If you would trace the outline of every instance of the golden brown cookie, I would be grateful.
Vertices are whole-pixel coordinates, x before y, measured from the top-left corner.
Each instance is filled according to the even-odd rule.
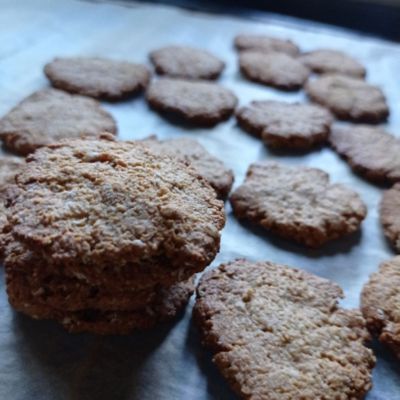
[[[247,79],[283,90],[291,91],[300,89],[308,78],[310,72],[308,68],[298,60],[284,53],[272,52],[268,53],[264,53],[252,51],[242,51],[239,56],[239,63],[241,72]]]
[[[151,52],[150,54],[150,58],[155,67],[156,72],[161,75],[168,75],[166,76],[188,79],[216,79],[221,73],[225,66],[224,62],[206,50],[188,47],[186,46],[167,46]]]
[[[245,51],[250,50],[254,51],[267,53],[272,52],[278,52],[285,53],[292,56],[297,56],[299,52],[298,46],[289,40],[281,39],[265,35],[257,34],[240,34],[235,37],[234,44],[237,50],[241,51]]]
[[[327,110],[319,106],[308,104],[282,102],[278,101],[267,100],[265,101],[252,101],[249,106],[243,107],[236,112],[236,116],[239,124],[243,129],[259,137],[269,146],[275,148],[306,149],[326,141],[330,131],[330,126],[332,122],[332,116]]]
[[[361,308],[368,327],[373,334],[377,335],[380,341],[391,348],[395,355],[400,358],[400,293],[399,289],[400,285],[400,256],[398,256],[381,264],[378,272],[373,273],[364,287],[361,294]]]
[[[383,229],[385,235],[392,244],[398,253],[400,253],[400,183],[397,183],[390,189],[384,192],[381,202],[380,207],[380,218]]]
[[[236,393],[243,399],[291,400],[296,399],[336,399],[351,400],[362,399],[372,386],[371,371],[375,363],[375,356],[364,344],[370,338],[359,310],[346,310],[338,307],[338,301],[343,295],[341,288],[335,283],[303,271],[268,262],[253,263],[245,260],[237,260],[207,272],[202,278],[198,287],[194,314],[203,335],[203,342],[214,354],[213,361]]]
[[[227,119],[232,115],[237,103],[237,98],[231,91],[215,83],[166,78],[163,78],[151,83],[147,91],[147,99],[150,106],[157,111],[167,116],[172,116],[196,125],[205,126],[211,126]]]
[[[104,132],[116,133],[117,129],[116,124],[112,116],[100,106],[96,100],[77,95],[71,95],[57,89],[45,89],[34,93],[22,101],[0,120],[0,138],[8,149],[22,155],[26,155],[43,146],[64,139],[71,139],[89,136],[97,136]]]
[[[336,74],[326,74],[317,79],[313,80],[307,82],[305,89],[309,97],[314,101],[328,108],[340,119],[349,120],[357,122],[378,123],[386,120],[389,114],[389,109],[384,95],[381,89],[378,87],[367,83],[363,80]]]
[[[299,59],[314,72],[319,74],[334,73],[351,76],[357,78],[364,78],[366,74],[365,68],[359,62],[349,55],[341,51],[325,49],[321,49],[302,54]]]
[[[120,100],[136,94],[141,91],[147,86],[150,76],[148,69],[143,65],[127,62],[95,57],[71,57],[67,58],[56,58],[45,66],[44,71],[53,86],[71,93],[74,93],[105,100],[114,101]]]
[[[364,125],[352,125],[347,127],[333,127],[329,139],[332,146],[337,153],[344,157],[353,169],[368,179],[375,182],[388,182],[392,183],[400,181],[400,140],[392,135],[386,132],[381,128]]]
[[[343,185],[330,183],[328,174],[319,169],[300,166],[289,166],[272,162],[261,162],[250,165],[244,183],[235,190],[231,196],[230,201],[236,218],[247,220],[283,237],[291,239],[310,247],[318,247],[329,241],[357,231],[367,212],[366,207],[357,193]]]

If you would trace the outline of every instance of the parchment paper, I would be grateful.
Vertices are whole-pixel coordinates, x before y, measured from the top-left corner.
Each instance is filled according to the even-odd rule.
[[[43,65],[57,55],[97,55],[146,62],[149,50],[171,43],[184,43],[207,48],[226,61],[227,67],[220,82],[234,90],[243,105],[254,99],[269,99],[304,100],[303,92],[288,94],[245,81],[239,74],[232,40],[235,34],[242,32],[262,32],[295,40],[304,51],[323,47],[332,47],[348,51],[368,67],[368,81],[384,88],[392,112],[387,129],[400,135],[400,45],[294,19],[269,16],[262,22],[224,16],[193,13],[174,8],[131,3],[127,6],[115,4],[47,0],[17,1],[0,0],[0,115],[4,114],[21,99],[35,90],[49,86],[42,72]],[[196,329],[191,320],[191,304],[182,318],[176,323],[126,337],[97,337],[90,335],[70,335],[53,322],[34,321],[14,313],[8,304],[4,287],[4,274],[1,268],[0,309],[0,399],[11,400],[42,399],[118,399],[162,400],[189,399],[198,400],[235,398],[212,364],[210,354],[201,347]],[[311,251],[238,223],[227,203],[228,222],[223,232],[221,250],[212,266],[239,257],[255,260],[269,260],[301,268],[338,282],[347,294],[343,306],[358,307],[360,289],[370,273],[376,270],[380,262],[394,255],[384,238],[379,224],[377,208],[383,190],[364,181],[352,173],[346,163],[328,148],[301,155],[269,153],[261,142],[237,128],[234,118],[211,129],[191,129],[171,124],[149,110],[142,97],[127,102],[104,105],[117,118],[120,139],[142,138],[154,132],[161,138],[186,136],[197,138],[208,150],[221,158],[235,173],[235,186],[242,182],[246,169],[251,162],[268,158],[291,164],[301,164],[323,168],[331,174],[332,181],[345,183],[358,190],[368,207],[368,215],[360,233],[338,241],[318,251]],[[374,387],[366,399],[400,399],[400,366],[389,351],[374,343],[378,361],[373,375]]]

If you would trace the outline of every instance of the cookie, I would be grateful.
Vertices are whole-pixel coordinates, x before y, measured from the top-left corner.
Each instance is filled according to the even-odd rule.
[[[381,264],[378,272],[373,273],[363,288],[361,295],[361,308],[368,327],[372,333],[376,335],[382,343],[390,347],[396,356],[400,358],[400,294],[399,290],[400,280],[400,256],[398,256]]]
[[[130,310],[108,310],[90,309],[75,311],[71,311],[61,308],[56,308],[38,303],[34,295],[29,288],[20,285],[22,282],[7,278],[7,291],[11,305],[18,311],[36,319],[50,319],[57,320],[70,332],[76,333],[81,332],[88,332],[100,335],[118,335],[129,334],[136,330],[148,329],[161,322],[166,322],[175,318],[180,311],[185,307],[194,289],[193,280],[180,283],[160,291],[145,308]]]
[[[73,139],[79,137],[96,136],[106,131],[115,134],[117,130],[116,124],[112,116],[100,106],[96,100],[77,95],[71,95],[55,89],[46,89],[34,93],[22,101],[0,120],[0,138],[8,149],[21,155],[26,155],[45,145],[56,142],[62,139]]]
[[[364,78],[366,74],[365,68],[356,60],[344,52],[335,50],[322,49],[302,54],[299,59],[309,68],[314,72],[319,74],[334,73],[351,76],[357,78]]]
[[[296,399],[338,399],[349,400],[362,399],[372,386],[371,371],[375,363],[373,352],[364,345],[370,338],[359,310],[346,310],[338,307],[338,299],[343,297],[343,292],[337,284],[307,272],[268,262],[251,263],[245,260],[238,260],[214,269],[203,276],[198,287],[194,314],[203,335],[203,342],[214,354],[213,361],[236,393],[243,399],[291,400]]]
[[[221,73],[225,66],[224,62],[209,52],[205,50],[183,46],[167,46],[150,53],[150,59],[154,65],[157,73],[161,75],[168,75],[166,76],[188,79],[216,79]]]
[[[400,253],[400,187],[400,183],[397,183],[390,189],[384,192],[381,202],[380,207],[380,218],[383,229],[385,235],[392,244],[398,253]]]
[[[369,123],[378,123],[386,120],[389,114],[389,109],[384,95],[382,91],[379,87],[369,84],[360,79],[334,74],[326,74],[317,79],[307,82],[305,89],[309,97],[314,101],[328,108],[340,119]]]
[[[282,148],[307,149],[315,145],[326,141],[329,134],[332,121],[332,116],[327,110],[319,106],[297,103],[291,103],[268,100],[266,101],[252,101],[249,106],[240,108],[236,113],[236,117],[239,124],[243,129],[259,137],[269,146],[273,148]]]
[[[180,119],[197,125],[206,126],[211,126],[229,118],[232,114],[237,104],[237,98],[231,91],[215,83],[184,80],[168,78],[163,78],[151,83],[147,91],[147,99],[150,106],[157,111],[166,115]]]
[[[298,60],[284,53],[272,52],[268,53],[264,53],[252,51],[245,51],[240,53],[239,58],[240,71],[247,79],[256,82],[277,88],[283,90],[291,91],[300,89],[308,78],[310,71]]]
[[[383,129],[366,125],[353,125],[348,127],[334,127],[331,132],[329,139],[331,145],[337,153],[344,157],[354,170],[373,182],[387,182],[392,183],[400,181],[400,161],[399,157],[400,151],[400,140],[386,132]]]
[[[291,41],[257,34],[241,34],[236,36],[234,40],[234,44],[237,50],[242,51],[252,50],[253,51],[268,53],[273,52],[278,52],[285,53],[292,56],[296,56],[299,54],[299,50],[298,46]]]
[[[27,157],[27,166],[16,176],[16,184],[10,192],[7,204],[8,229],[14,240],[26,247],[10,244],[6,249],[5,265],[25,270],[31,263],[29,253],[23,254],[26,248],[39,257],[41,271],[46,275],[58,274],[83,280],[92,285],[125,288],[148,287],[158,283],[169,284],[186,279],[195,273],[204,269],[214,258],[219,249],[220,233],[225,221],[223,202],[217,199],[213,188],[189,166],[175,159],[152,152],[145,144],[136,142],[117,142],[108,135],[101,140],[71,140],[43,147]]]
[[[357,231],[367,212],[366,207],[357,193],[343,185],[330,183],[328,174],[319,169],[300,166],[289,166],[272,162],[261,162],[250,165],[244,183],[234,191],[230,198],[234,214],[237,218],[247,220],[283,237],[288,238],[310,247],[318,247],[329,241]]]
[[[187,138],[178,138],[161,141],[157,140],[149,140],[144,142],[154,151],[176,157],[185,162],[190,164],[197,172],[201,176],[211,184],[220,199],[225,199],[230,191],[233,183],[234,178],[232,170],[226,168],[220,160],[209,153],[200,143],[193,139]]]
[[[143,65],[133,63],[102,58],[88,57],[70,57],[68,58],[56,58],[45,66],[44,70],[45,74],[55,88],[61,89],[71,93],[74,93],[105,100],[114,101],[120,100],[136,94],[141,91],[147,86],[150,76],[148,69]]]

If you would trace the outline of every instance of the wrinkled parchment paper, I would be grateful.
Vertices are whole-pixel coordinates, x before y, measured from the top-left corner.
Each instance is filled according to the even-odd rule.
[[[232,42],[234,35],[241,32],[262,32],[295,40],[304,51],[324,47],[331,47],[348,51],[368,67],[368,81],[383,87],[392,111],[387,129],[400,135],[400,45],[333,28],[294,19],[268,16],[262,22],[225,16],[193,13],[170,7],[138,4],[130,2],[129,6],[121,4],[68,1],[37,0],[15,1],[0,0],[0,115],[4,114],[23,97],[48,84],[42,72],[43,65],[57,55],[98,55],[147,63],[148,51],[166,44],[181,43],[208,48],[228,63],[220,81],[237,94],[242,105],[256,99],[304,100],[303,92],[288,94],[245,81],[239,74]],[[83,399],[198,400],[235,398],[212,364],[210,354],[201,348],[196,328],[191,320],[191,303],[183,317],[176,323],[126,337],[97,337],[90,335],[69,335],[54,322],[34,321],[13,312],[8,304],[4,288],[4,274],[1,268],[0,304],[0,399],[11,400],[44,399]],[[270,153],[261,142],[237,128],[234,118],[211,129],[190,129],[171,124],[149,110],[142,97],[127,102],[104,105],[117,118],[120,139],[134,139],[156,134],[161,138],[188,136],[196,138],[212,153],[220,157],[235,172],[235,186],[242,182],[247,167],[253,160],[276,159],[289,164],[301,164],[323,168],[331,174],[332,181],[345,183],[358,190],[368,207],[368,216],[363,224],[361,233],[335,242],[321,250],[311,251],[240,224],[232,215],[230,205],[226,206],[228,221],[222,235],[221,251],[212,265],[240,257],[256,260],[270,260],[301,268],[338,282],[344,289],[346,297],[342,303],[347,307],[358,307],[360,289],[370,273],[377,269],[379,263],[393,255],[381,232],[377,211],[382,189],[364,181],[352,173],[346,163],[328,148],[300,155]],[[400,399],[400,366],[388,350],[374,342],[378,360],[373,376],[374,387],[366,399]]]

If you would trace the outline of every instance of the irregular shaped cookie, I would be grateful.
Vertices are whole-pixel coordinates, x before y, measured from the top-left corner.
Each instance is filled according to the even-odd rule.
[[[115,134],[117,130],[116,124],[112,116],[100,106],[98,102],[89,98],[77,95],[71,95],[55,89],[46,89],[34,93],[22,101],[0,120],[0,137],[7,148],[21,155],[25,155],[45,145],[67,138],[71,139],[79,137],[96,136],[106,131]]]
[[[167,115],[176,117],[198,125],[211,126],[229,118],[233,112],[237,102],[236,96],[229,90],[215,83],[203,82],[166,78],[163,78],[151,83],[147,91],[147,99],[150,106],[154,109]]]
[[[395,182],[400,181],[400,140],[380,128],[363,125],[353,125],[348,127],[334,127],[331,132],[329,139],[332,146],[336,152],[343,156],[353,169],[371,181],[380,182]]]
[[[343,185],[330,183],[328,174],[319,169],[300,166],[289,166],[272,162],[261,162],[250,165],[244,183],[234,191],[230,198],[234,213],[238,218],[248,220],[265,228],[283,237],[292,239],[309,247],[318,247],[331,240],[356,231],[365,217],[367,212],[366,207],[357,193]]]
[[[214,353],[213,360],[236,393],[244,399],[292,400],[297,399],[338,399],[349,400],[362,399],[371,387],[371,371],[375,363],[374,353],[363,344],[370,338],[365,327],[365,322],[358,310],[346,310],[338,307],[338,299],[344,296],[341,288],[335,283],[303,271],[268,262],[251,263],[245,260],[237,260],[210,271],[203,276],[198,287],[194,314],[203,335],[203,342]]]
[[[249,50],[268,53],[271,52],[280,52],[285,53],[289,55],[294,56],[298,55],[299,51],[298,46],[289,40],[281,39],[258,34],[241,34],[236,36],[234,42],[236,49],[240,51]]]
[[[399,289],[400,283],[400,255],[394,258],[381,264],[378,272],[373,273],[364,287],[361,294],[361,308],[368,327],[373,334],[377,335],[380,341],[391,348],[394,353],[400,358],[400,293]]]
[[[271,52],[266,54],[252,51],[245,51],[240,53],[239,58],[239,63],[241,72],[247,79],[283,90],[297,90],[301,88],[309,76],[310,71],[298,60],[284,53]]]
[[[397,183],[390,189],[384,192],[381,202],[380,207],[380,218],[384,233],[398,253],[400,253],[400,183]]]
[[[214,258],[219,249],[220,233],[225,221],[223,202],[217,200],[213,188],[191,168],[178,160],[155,153],[141,142],[116,142],[109,136],[101,140],[69,140],[42,148],[27,157],[27,166],[16,176],[16,185],[9,194],[7,206],[8,229],[13,238],[40,256],[42,273],[50,275],[60,273],[83,280],[93,285],[112,287],[145,288],[159,283],[168,284],[185,279],[206,267]],[[23,268],[32,263],[24,261],[19,247],[11,244],[6,249],[5,265],[11,265],[15,268]]]
[[[141,91],[147,86],[150,76],[148,69],[143,65],[103,58],[85,57],[72,57],[68,58],[56,58],[45,66],[44,71],[53,86],[71,93],[75,93],[101,99],[112,101],[120,100],[133,95]]]
[[[239,125],[245,130],[260,137],[268,146],[275,148],[291,148],[306,149],[311,147],[316,144],[326,141],[330,131],[330,126],[332,122],[332,116],[327,110],[319,106],[297,103],[291,103],[268,100],[266,101],[252,101],[249,106],[240,108],[236,113],[236,115]]]
[[[327,74],[317,79],[307,82],[305,88],[308,95],[312,100],[328,108],[340,119],[350,120],[358,122],[377,123],[385,121],[389,114],[389,109],[384,95],[382,91],[379,87],[369,84],[362,80],[335,74]]]
[[[351,76],[357,78],[364,78],[366,74],[365,68],[356,60],[347,54],[341,51],[325,49],[322,49],[302,54],[299,59],[314,72],[322,74],[329,73],[334,73]]]
[[[231,189],[234,178],[232,170],[226,168],[220,160],[209,153],[200,143],[193,139],[187,138],[178,138],[161,141],[155,140],[149,140],[144,142],[154,151],[176,157],[185,162],[190,164],[204,179],[208,181],[215,190],[219,198],[225,199]]]
[[[217,79],[225,66],[224,62],[206,50],[182,46],[168,46],[154,51],[150,53],[150,58],[155,67],[157,73],[163,75],[174,77],[189,79]]]

